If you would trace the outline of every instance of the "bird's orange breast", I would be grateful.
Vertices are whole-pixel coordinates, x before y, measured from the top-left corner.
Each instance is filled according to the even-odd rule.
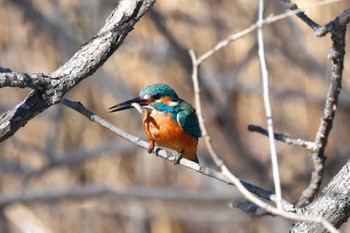
[[[198,142],[198,138],[185,132],[184,131],[181,126],[178,122],[173,120],[170,113],[165,114],[161,112],[154,111],[150,112],[144,111],[142,119],[145,132],[147,136],[148,140],[157,142],[156,143],[160,146],[166,147],[177,151],[177,152],[181,153],[184,158],[197,162],[198,160],[196,154],[197,146]]]

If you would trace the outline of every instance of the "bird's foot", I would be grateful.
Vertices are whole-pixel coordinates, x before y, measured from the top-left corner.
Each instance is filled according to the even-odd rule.
[[[175,165],[179,164],[180,161],[183,157],[182,153],[183,155],[183,152],[181,152],[175,157],[174,164]]]
[[[150,141],[149,145],[147,149],[147,151],[150,155],[153,151],[155,146],[155,142],[154,141]]]

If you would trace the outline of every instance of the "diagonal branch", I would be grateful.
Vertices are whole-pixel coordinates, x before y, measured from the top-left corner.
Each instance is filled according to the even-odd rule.
[[[69,99],[63,99],[61,103],[79,112],[86,117],[92,121],[104,127],[126,140],[134,144],[143,149],[147,150],[148,146],[148,143],[135,136],[131,135],[123,130],[114,126],[114,125],[100,117],[96,115],[92,112],[85,108],[81,103],[68,100]],[[179,161],[179,165],[186,167],[202,174],[216,179],[226,183],[230,185],[234,185],[228,178],[221,173],[207,167],[203,167],[198,164],[184,158]],[[274,196],[272,192],[244,181],[240,181],[244,187],[253,193],[262,198],[270,201],[274,201]],[[164,159],[174,162],[178,155],[164,150],[160,148],[156,148],[154,154],[155,155]]]
[[[344,223],[348,220],[350,213],[349,196],[350,188],[350,159],[337,174],[322,190],[317,196],[314,201],[302,209],[302,214],[310,215],[315,216],[322,216],[333,225],[338,228]],[[304,232],[315,233],[323,233],[328,232],[322,225],[315,223],[308,223],[299,221],[299,222],[294,223],[292,227],[289,232],[294,233]]]
[[[335,116],[338,100],[339,94],[341,89],[342,77],[342,73],[344,66],[345,44],[346,26],[341,25],[332,32],[332,38],[333,45],[328,58],[332,60],[332,71],[325,105],[323,115],[321,119],[321,123],[317,132],[315,140],[316,145],[315,150],[311,153],[314,163],[314,171],[311,178],[310,184],[299,199],[298,206],[301,206],[308,203],[313,199],[321,184],[325,160],[325,156],[324,154],[330,132],[332,128],[333,122]]]
[[[275,140],[283,142],[290,145],[299,146],[307,149],[308,150],[314,150],[315,144],[314,142],[299,138],[293,138],[281,133],[274,133],[274,138]],[[257,125],[248,125],[248,131],[252,132],[256,132],[266,136],[268,136],[268,131],[262,127]]]
[[[297,207],[303,206],[309,203],[315,196],[320,187],[322,180],[324,169],[324,164],[326,158],[324,154],[330,132],[332,127],[338,101],[338,97],[340,92],[345,51],[345,38],[346,26],[350,21],[350,9],[347,9],[332,21],[322,27],[313,21],[304,13],[300,12],[297,16],[313,29],[316,33],[316,36],[325,36],[329,31],[332,35],[333,46],[328,57],[332,60],[332,72],[323,114],[319,128],[314,141],[314,146],[311,151],[311,157],[314,164],[314,169],[312,173],[310,182],[307,188],[303,192],[298,201]],[[294,11],[298,9],[297,5],[290,2],[290,0],[282,0],[287,8]]]
[[[289,9],[290,10],[295,11],[299,11],[296,15],[304,22],[309,26],[315,31],[320,27],[319,25],[310,18],[302,11],[301,10],[300,12],[298,7],[297,4],[293,3],[289,0],[282,0],[282,2],[284,2],[285,7]]]
[[[68,62],[62,65],[59,69],[48,75],[51,79],[51,85],[54,79],[54,84],[52,88],[45,90],[36,89],[21,103],[12,109],[0,116],[0,141],[5,140],[12,135],[34,117],[51,106],[60,102],[64,94],[71,90],[75,85],[95,72],[119,47],[123,42],[125,38],[137,22],[153,4],[156,0],[122,0],[108,18],[103,28],[93,37],[77,52],[73,56]]]
[[[350,21],[350,8],[349,8],[345,10],[337,17],[332,21],[322,26],[321,26],[315,22],[310,18],[302,11],[298,8],[297,4],[293,3],[289,0],[281,0],[284,4],[286,8],[292,11],[299,11],[296,14],[299,18],[311,28],[315,32],[318,37],[324,36],[328,33],[333,31],[336,28],[340,26],[344,26],[348,24]]]
[[[333,30],[335,27],[340,26],[345,26],[350,23],[350,8],[349,8],[345,10],[337,17],[332,21],[322,26],[316,30],[316,35],[320,37],[325,35]]]
[[[195,54],[193,50],[190,50],[190,54],[192,59],[193,65],[193,70],[192,77],[194,85],[195,93],[195,98],[197,113],[203,136],[209,152],[214,161],[221,171],[222,176],[237,187],[240,192],[247,200],[244,205],[239,206],[239,208],[244,209],[249,202],[254,204],[257,207],[254,209],[260,208],[264,212],[290,219],[291,220],[302,221],[322,224],[327,230],[333,233],[339,232],[326,220],[322,217],[317,217],[305,215],[295,214],[296,210],[293,205],[291,209],[289,205],[285,206],[285,201],[278,198],[273,194],[269,197],[275,204],[279,202],[282,208],[277,208],[267,202],[264,201],[255,196],[252,191],[248,189],[246,185],[235,176],[227,167],[223,161],[218,155],[212,145],[210,139],[210,137],[207,132],[202,112],[201,113],[200,92],[198,78],[198,71],[201,60],[197,59]]]
[[[12,72],[11,70],[2,68],[0,66],[0,88],[5,87],[10,87],[29,88],[42,90],[46,90],[52,88],[51,81],[50,77],[47,76],[41,73],[28,73]]]

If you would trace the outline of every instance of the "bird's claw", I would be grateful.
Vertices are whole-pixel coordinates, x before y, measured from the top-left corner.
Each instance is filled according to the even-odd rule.
[[[175,165],[179,164],[180,160],[183,158],[183,151],[182,151],[176,155],[174,161],[173,160],[174,165]],[[150,155],[154,150],[155,146],[155,141],[151,141],[150,140],[149,145],[147,149],[147,151]],[[157,151],[156,152],[157,154]]]
[[[150,141],[149,145],[147,149],[147,151],[150,155],[153,151],[155,146],[154,142],[155,143],[154,141]]]
[[[175,165],[179,164],[180,160],[183,158],[182,153],[183,152],[179,153],[176,157],[175,155],[174,165]]]

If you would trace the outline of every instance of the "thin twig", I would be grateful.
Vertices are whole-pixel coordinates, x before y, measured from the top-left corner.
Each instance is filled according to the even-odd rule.
[[[307,204],[312,200],[319,189],[321,184],[324,170],[325,157],[324,153],[332,126],[334,118],[339,95],[341,87],[342,74],[343,66],[345,42],[345,34],[346,26],[350,21],[350,9],[347,9],[335,19],[324,26],[320,26],[311,20],[306,14],[302,13],[297,14],[297,16],[313,29],[316,33],[317,36],[324,36],[330,31],[332,35],[333,47],[330,53],[329,57],[332,61],[332,73],[325,106],[324,111],[319,128],[314,141],[314,145],[311,151],[311,157],[314,164],[314,168],[309,185],[303,192],[298,201],[297,206],[298,208]],[[296,4],[292,4],[290,0],[282,0],[285,4],[285,6],[291,10],[297,10],[298,8]]]
[[[243,196],[249,201],[264,210],[273,215],[284,217],[291,220],[321,223],[324,227],[332,233],[339,233],[335,227],[333,226],[322,217],[316,217],[296,214],[291,212],[287,212],[282,209],[276,208],[268,203],[263,201],[254,195],[245,186],[236,176],[232,174],[226,166],[224,162],[220,159],[211,144],[210,138],[207,132],[204,120],[202,111],[201,111],[198,81],[198,71],[200,63],[199,63],[193,50],[190,50],[190,53],[193,65],[193,69],[192,78],[193,80],[196,104],[200,104],[196,107],[197,111],[197,115],[199,119],[200,125],[202,132],[206,132],[203,136],[209,152],[214,161],[219,164],[215,164],[220,168],[221,172],[220,174],[236,186]],[[271,195],[270,197],[275,197],[275,195]]]
[[[301,10],[298,8],[297,4],[293,3],[289,0],[282,0],[282,2],[284,2],[286,8],[290,9],[292,11],[299,11],[296,15],[311,28],[315,32],[318,37],[324,36],[328,33],[335,29],[335,28],[339,26],[343,26],[347,25],[350,21],[350,8],[343,11],[343,13],[339,15],[336,19],[322,26],[321,26],[315,22],[310,18]],[[328,4],[327,1],[323,1],[323,3]],[[336,2],[334,1],[329,1],[329,3]],[[335,0],[338,1],[344,1],[342,0]],[[302,9],[305,10],[306,8]]]
[[[305,148],[310,151],[315,150],[315,143],[312,141],[308,141],[303,139],[297,138],[293,138],[288,136],[281,133],[274,133],[274,139],[285,143],[291,145],[295,146],[299,146]],[[248,131],[255,132],[268,136],[268,131],[262,127],[257,125],[248,125]]]
[[[324,154],[332,127],[337,107],[338,99],[340,93],[342,80],[342,73],[344,64],[345,44],[346,26],[340,25],[331,32],[333,45],[328,57],[332,62],[332,71],[323,114],[320,125],[315,138],[315,150],[310,154],[314,163],[314,170],[312,174],[310,183],[304,191],[298,201],[297,206],[303,206],[307,204],[312,200],[319,189],[322,181],[325,160],[326,158]]]
[[[296,14],[296,15],[309,26],[315,31],[320,27],[318,24],[311,19],[302,11],[301,11]],[[281,1],[285,3],[285,7],[293,11],[298,10],[299,10],[298,5],[293,3],[289,0],[283,0]]]
[[[335,27],[339,26],[343,26],[347,25],[350,21],[350,7],[342,12],[342,14],[337,17],[332,21],[328,23],[323,26],[319,27],[316,31],[316,35],[320,37],[325,35],[333,30],[334,30]]]
[[[65,63],[61,65],[58,69],[49,74],[51,83],[53,79],[57,83],[47,90],[43,90],[35,89],[20,103],[0,116],[0,141],[3,141],[15,134],[18,130],[39,114],[47,109],[51,106],[59,103],[65,94],[71,90],[80,82],[90,76],[105,63],[108,58],[119,48],[128,34],[134,27],[134,26],[152,5],[154,4],[155,0],[120,0],[118,5],[110,15],[106,21],[105,25],[101,28],[99,32],[86,43]]]
[[[247,199],[255,204],[260,207],[273,214],[282,216],[293,220],[304,221],[309,221],[313,222],[322,223],[325,228],[332,232],[338,232],[331,224],[321,217],[304,216],[286,212],[280,209],[275,208],[265,203],[258,199],[254,196],[240,184],[239,180],[230,172],[222,161],[217,155],[214,151],[211,155],[215,161],[219,162],[220,168],[223,174],[229,178],[236,186]],[[195,102],[200,104],[196,106],[198,114],[200,125],[205,127],[203,116],[201,111],[200,102],[198,80],[198,70],[199,66],[202,62],[208,58],[218,50],[226,46],[231,42],[236,39],[244,35],[241,34],[233,34],[235,35],[239,35],[239,37],[233,39],[233,37],[229,38],[225,41],[221,42],[198,59],[197,59],[193,50],[189,51],[191,56],[193,65],[193,72],[192,76],[194,85],[195,93]],[[210,139],[205,128],[201,131],[205,132],[204,137],[206,144],[211,144]],[[214,149],[211,145],[208,148],[209,153]]]
[[[308,5],[307,7],[301,9],[297,9],[286,12],[285,13],[274,16],[269,16],[265,18],[260,22],[258,22],[258,21],[247,28],[237,33],[232,34],[230,35],[225,39],[219,42],[212,48],[197,58],[198,63],[202,63],[216,52],[223,48],[227,46],[232,42],[243,37],[257,29],[260,25],[270,24],[279,20],[290,17],[301,12],[303,11],[301,10],[311,9],[321,5],[330,4],[335,2],[342,1],[343,0],[327,0],[329,1],[316,2],[318,3]]]
[[[259,7],[258,20],[259,24],[258,33],[258,48],[259,60],[261,71],[262,82],[263,94],[263,98],[266,115],[266,120],[268,132],[269,143],[271,159],[274,184],[276,195],[276,203],[278,208],[280,209],[282,208],[281,199],[282,201],[282,196],[279,171],[277,154],[274,136],[273,122],[271,106],[269,98],[269,77],[266,62],[264,48],[264,41],[262,27],[264,7],[264,0],[259,0]]]

